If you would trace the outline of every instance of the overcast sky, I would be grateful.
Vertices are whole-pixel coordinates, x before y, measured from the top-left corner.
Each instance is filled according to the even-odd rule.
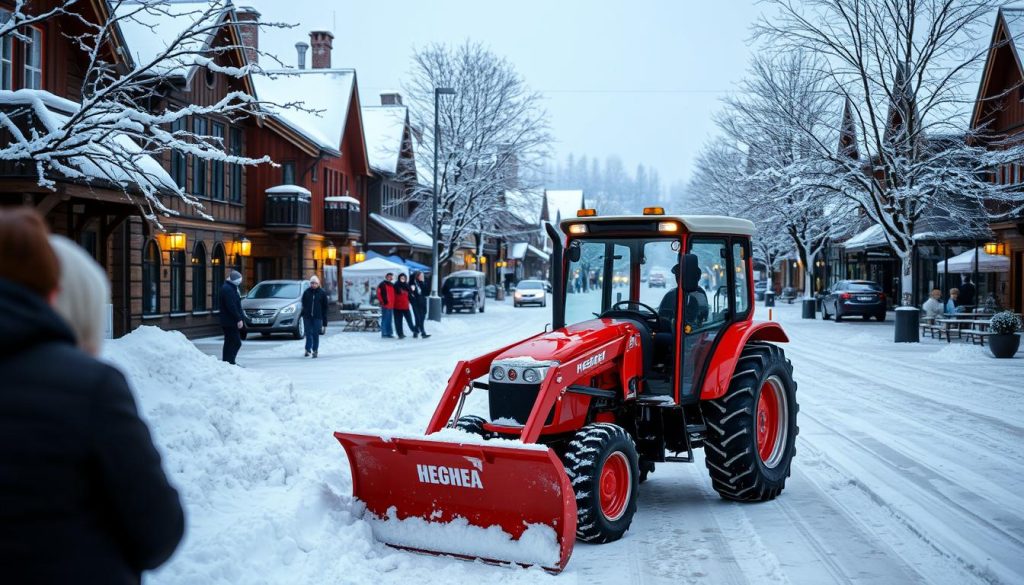
[[[260,45],[277,53],[288,63],[295,63],[295,42],[308,39],[309,30],[326,29],[334,32],[333,66],[356,68],[363,105],[378,104],[381,90],[400,89],[411,63],[413,49],[432,42],[458,43],[468,38],[481,41],[513,63],[531,88],[543,93],[559,160],[570,152],[603,158],[617,153],[632,172],[638,162],[659,169],[665,191],[673,181],[688,179],[696,151],[714,131],[711,117],[723,95],[736,87],[750,59],[749,26],[761,10],[754,0],[524,0],[500,3],[477,0],[392,0],[385,2],[342,0],[236,0],[237,5],[255,5],[265,20],[298,23],[298,29],[265,32]]]

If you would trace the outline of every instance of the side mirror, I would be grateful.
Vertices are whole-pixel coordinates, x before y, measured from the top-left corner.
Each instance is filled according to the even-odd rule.
[[[683,290],[687,293],[694,292],[700,289],[699,283],[701,274],[697,255],[693,254],[685,254],[682,261],[683,275]]]
[[[570,246],[567,251],[567,255],[570,261],[574,262],[578,262],[580,260],[582,251],[581,250],[581,246],[578,241],[574,241]]]

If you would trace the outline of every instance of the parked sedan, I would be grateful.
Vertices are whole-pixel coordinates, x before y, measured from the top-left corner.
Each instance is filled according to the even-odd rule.
[[[543,281],[535,280],[522,280],[517,285],[514,295],[514,306],[519,307],[526,304],[535,304],[545,308],[546,304],[546,288]]]
[[[830,319],[834,316],[837,322],[848,316],[860,316],[865,320],[869,320],[874,315],[880,322],[886,319],[887,301],[880,285],[872,281],[858,280],[845,280],[837,283],[829,290],[822,292],[822,318],[826,320]]]
[[[267,280],[259,283],[242,299],[241,303],[245,325],[249,332],[257,332],[265,337],[275,333],[290,333],[296,340],[305,337],[303,321],[300,317],[301,311],[301,297],[308,285],[308,281],[300,280]]]

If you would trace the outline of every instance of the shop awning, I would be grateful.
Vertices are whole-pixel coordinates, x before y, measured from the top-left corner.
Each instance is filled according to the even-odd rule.
[[[949,259],[948,266],[950,273],[966,274],[975,272],[975,261],[977,257],[977,272],[988,273],[999,273],[1010,272],[1010,259],[1005,256],[988,254],[980,247],[962,253]],[[948,262],[943,260],[936,263],[938,273],[944,273]]]

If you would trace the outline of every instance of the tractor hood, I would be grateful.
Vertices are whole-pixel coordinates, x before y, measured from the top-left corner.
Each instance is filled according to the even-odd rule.
[[[521,358],[529,358],[540,361],[555,361],[564,363],[600,346],[634,331],[636,326],[627,321],[614,319],[592,319],[534,337],[503,352],[494,358],[494,361]]]

